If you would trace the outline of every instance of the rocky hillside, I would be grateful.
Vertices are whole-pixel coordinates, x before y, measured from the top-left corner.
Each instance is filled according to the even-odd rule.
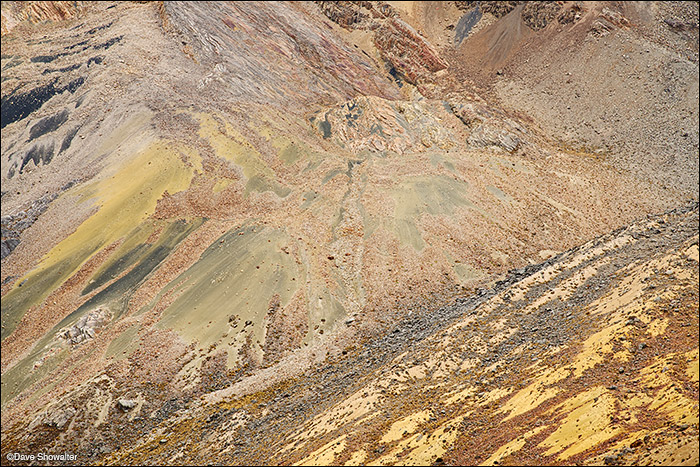
[[[96,448],[121,446],[104,459],[111,464],[196,463],[307,465],[478,465],[618,464],[623,465],[697,465],[698,456],[698,204],[621,228],[540,264],[513,271],[491,288],[432,312],[415,311],[382,338],[349,346],[329,361],[304,375],[259,391],[247,381],[207,394],[203,399],[173,406],[171,412],[147,414],[141,406],[118,417],[134,419],[122,439],[114,435]],[[85,423],[95,415],[80,414],[75,423]],[[34,436],[46,436],[46,427]],[[141,439],[136,445],[126,440]]]
[[[308,463],[697,463],[698,6],[692,3],[540,2],[2,2],[2,453],[76,452],[76,463]]]

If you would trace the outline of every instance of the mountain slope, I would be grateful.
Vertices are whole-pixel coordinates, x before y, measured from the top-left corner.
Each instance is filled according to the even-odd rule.
[[[302,445],[284,447],[327,409],[312,393],[337,401],[340,378],[375,389],[386,382],[381,369],[400,348],[411,367],[419,368],[429,342],[443,366],[460,347],[439,349],[435,333],[466,310],[440,307],[471,296],[515,268],[528,268],[649,214],[667,210],[697,199],[697,59],[671,56],[684,40],[654,32],[668,8],[649,16],[587,1],[580,12],[570,5],[508,6],[501,2],[411,4],[407,2],[77,2],[3,3],[2,80],[2,445],[53,450],[76,443],[86,453],[81,462],[142,462],[157,454],[161,462],[264,462],[267,455],[285,463],[301,461],[340,433],[327,423]],[[619,41],[633,42],[625,77],[654,59],[677,60],[674,93],[653,93],[658,115],[620,101],[605,101],[587,65],[579,65],[592,113],[607,105],[623,119],[608,130],[622,139],[632,114],[644,124],[633,127],[632,146],[600,144],[584,121],[574,139],[561,133],[563,109],[539,98],[545,58],[562,67],[584,52],[594,64],[607,68],[612,59],[600,50],[616,47]],[[367,440],[402,416],[414,428],[439,415],[398,406],[340,442]],[[518,310],[496,302],[481,304],[484,324],[498,330],[521,326]],[[280,409],[293,410],[291,420],[256,420],[262,399],[301,384]],[[681,261],[694,211],[666,216],[679,224],[662,251]],[[602,317],[556,339],[566,355],[614,318]],[[206,446],[235,424],[260,442],[219,452]],[[399,462],[397,438],[363,449],[365,461]],[[194,425],[199,437],[190,451],[155,439],[163,433],[192,433]],[[635,241],[609,251],[631,265],[653,241]],[[476,462],[467,440],[451,444],[449,462]],[[632,95],[645,86],[667,86],[657,71],[638,75],[641,88],[624,85]],[[594,35],[596,21],[616,13],[639,22],[616,20],[606,34]],[[552,52],[558,40],[591,36],[577,49]],[[553,386],[542,389],[561,404],[580,393]],[[308,462],[345,462],[360,446],[335,458],[326,449]],[[267,446],[257,436],[269,426],[278,427],[280,439]],[[405,399],[423,399],[422,382],[411,380]],[[565,86],[555,78],[546,94],[559,101]],[[515,388],[501,385],[493,395],[504,404]],[[420,329],[395,327],[419,314]],[[519,365],[516,374],[533,379],[537,369]],[[654,143],[635,137],[655,127]],[[550,280],[541,286],[571,299]],[[451,376],[444,387],[455,389],[461,380]],[[479,372],[489,365],[474,357]],[[660,162],[672,152],[676,162]],[[561,377],[570,385],[581,377]],[[656,46],[649,58],[641,51]]]

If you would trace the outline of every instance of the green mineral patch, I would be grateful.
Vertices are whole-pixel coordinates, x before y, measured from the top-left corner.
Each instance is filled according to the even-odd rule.
[[[453,256],[447,251],[443,251],[450,264],[454,264],[453,268],[461,284],[463,285],[468,283],[483,276],[483,273],[466,263],[464,263],[459,260],[455,260]]]
[[[70,352],[66,349],[56,346],[57,351],[46,357],[42,365],[35,365],[41,352],[36,352],[31,355],[32,358],[26,358],[13,367],[8,370],[2,375],[0,395],[2,408],[9,401],[32,384],[40,379],[45,377],[55,368],[67,358]],[[53,336],[49,336],[41,340],[37,346],[44,352],[47,345],[52,340]]]
[[[209,115],[201,113],[195,116],[200,124],[199,135],[210,143],[217,155],[224,159],[232,162],[241,168],[243,174],[248,180],[246,187],[246,193],[253,191],[274,191],[278,196],[285,197],[291,190],[279,183],[274,172],[251,143],[230,125],[226,122],[221,122]]]
[[[56,337],[60,330],[68,328],[86,313],[101,307],[107,308],[111,313],[112,322],[126,310],[130,298],[137,287],[167,256],[177,244],[202,223],[201,218],[191,222],[181,220],[173,223],[167,227],[156,242],[141,251],[135,262],[135,266],[125,275],[105,288],[65,318],[41,339],[26,358],[22,360],[3,375],[2,404],[53,370],[69,354]],[[37,371],[34,367],[38,361],[42,362]],[[61,349],[56,355],[52,349]],[[42,356],[51,355],[48,359]]]
[[[172,290],[177,298],[163,313],[159,325],[164,328],[171,328],[177,331],[189,342],[197,341],[202,348],[212,345],[239,345],[251,332],[254,341],[261,345],[265,334],[263,323],[272,302],[278,300],[280,310],[288,303],[298,287],[305,283],[305,272],[298,267],[288,249],[290,240],[284,232],[257,226],[247,226],[226,233],[210,246],[195,264],[173,281],[163,292]],[[229,352],[229,365],[235,364],[237,357]]]
[[[323,134],[323,138],[326,139],[330,138],[332,133],[331,130],[331,125],[329,121],[328,122],[328,117],[329,116],[325,115],[325,119],[326,120],[322,121],[319,120],[319,128]]]
[[[346,172],[347,171],[343,168],[338,168],[330,170],[327,174],[326,172],[326,174],[322,180],[322,184],[325,184],[336,176],[340,174],[342,174]]]
[[[315,191],[311,190],[304,193],[302,200],[302,203],[299,209],[303,210],[307,209],[317,200],[323,196]]]
[[[532,171],[525,163],[519,160],[515,159],[510,160],[502,157],[494,156],[489,157],[489,164],[493,172],[500,177],[509,178],[500,170],[503,168],[508,168],[516,171],[520,173],[530,174]]]
[[[433,153],[430,157],[431,164],[436,167],[441,164],[448,170],[452,172],[455,172],[454,164],[450,160],[450,159],[443,154],[437,153]]]
[[[374,216],[370,215],[365,207],[364,203],[358,202],[358,209],[362,217],[364,228],[364,235],[363,237],[366,241],[376,230],[380,224],[380,220]]]
[[[59,323],[58,328],[70,325],[72,321],[78,319],[83,313],[101,306],[106,306],[111,310],[113,320],[117,318],[126,310],[129,298],[137,287],[169,254],[183,239],[202,224],[202,218],[191,221],[181,220],[172,223],[167,227],[154,244],[150,245],[144,245],[145,248],[137,247],[140,251],[135,261],[135,266],[126,274],[97,294]]]
[[[300,160],[304,161],[307,160],[319,163],[329,155],[318,151],[302,141],[278,134],[269,138],[272,146],[278,151],[279,157],[286,165],[291,165]],[[262,130],[259,134],[263,135]]]
[[[29,307],[44,299],[49,292],[54,289],[68,277],[67,271],[74,271],[80,263],[83,255],[79,257],[69,258],[42,269],[41,274],[31,275],[23,280],[3,297],[1,302],[2,316],[2,328],[1,335],[3,340],[13,332],[24,314]]]
[[[163,141],[151,145],[121,167],[114,175],[68,192],[64,195],[79,198],[78,202],[93,202],[98,208],[97,212],[87,219],[69,236],[52,249],[41,261],[38,266],[17,283],[24,284],[9,291],[2,301],[2,339],[6,338],[15,328],[27,309],[42,302],[48,295],[70,277],[95,253],[125,236],[154,212],[157,201],[166,190],[172,194],[188,188],[192,175],[192,169],[184,164],[177,149]]]
[[[326,331],[330,330],[338,319],[347,315],[347,313],[341,302],[336,297],[331,294],[327,288],[314,284],[309,292],[308,307],[309,327],[313,329],[317,332],[320,330]],[[303,341],[307,343],[313,342],[315,332],[311,332],[304,337]],[[339,295],[345,295],[341,286],[335,291]],[[317,325],[319,329],[315,329]]]
[[[42,385],[35,391],[33,391],[26,402],[27,403],[31,403],[50,391],[64,383],[66,379],[69,379],[71,374],[73,374],[77,368],[85,364],[86,356],[68,366],[63,374],[56,378],[51,383]],[[60,362],[53,362],[53,366],[54,368],[64,360],[70,353],[66,350],[60,354]],[[46,371],[37,376],[43,377],[48,371]],[[50,368],[45,369],[50,371]]]
[[[285,147],[281,150],[279,154],[281,159],[288,165],[294,164],[295,162],[304,157],[304,149],[299,144],[291,143]]]
[[[304,173],[308,172],[313,171],[318,168],[318,167],[321,163],[323,161],[319,159],[319,160],[310,161],[304,169],[303,172]]]
[[[403,181],[390,193],[395,201],[394,231],[402,243],[413,246],[417,251],[422,250],[425,244],[418,225],[421,216],[425,213],[438,216],[454,214],[456,208],[463,207],[476,208],[464,194],[468,191],[468,183],[443,176],[418,176]]]
[[[290,187],[285,187],[273,180],[270,180],[257,175],[250,178],[249,179],[246,185],[245,192],[247,196],[251,191],[262,192],[271,191],[281,198],[287,197],[291,191]]]
[[[146,243],[142,243],[130,248],[125,248],[112,255],[108,261],[102,266],[98,270],[88,284],[80,294],[84,295],[88,294],[94,290],[100,288],[105,284],[118,276],[124,271],[134,264],[138,259],[140,255],[147,247]]]
[[[114,339],[109,345],[105,353],[105,357],[108,358],[112,357],[119,360],[129,357],[132,354],[138,349],[138,343],[136,340],[141,325],[134,324]]]
[[[466,264],[456,264],[454,267],[455,272],[460,280],[461,284],[465,284],[479,278],[483,276],[483,273],[481,273],[477,270]]]
[[[486,185],[486,189],[500,200],[508,203],[512,203],[513,202],[513,198],[498,188],[492,185]]]

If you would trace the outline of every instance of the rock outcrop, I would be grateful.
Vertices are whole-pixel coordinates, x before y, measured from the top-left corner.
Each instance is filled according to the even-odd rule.
[[[66,1],[7,1],[2,3],[1,19],[2,23],[1,28],[1,33],[3,36],[7,34],[18,25],[27,22],[33,24],[39,24],[45,22],[54,22],[61,21],[77,17],[81,13],[84,8],[84,2]]]
[[[87,340],[94,339],[97,333],[103,326],[107,324],[110,318],[110,313],[104,309],[98,308],[81,317],[75,324],[68,329],[59,333],[59,337],[72,345],[77,345]]]
[[[319,6],[327,17],[345,28],[372,31],[374,45],[384,59],[394,72],[399,74],[410,83],[417,84],[422,81],[433,82],[433,73],[446,69],[448,65],[430,43],[412,27],[400,18],[391,6],[383,2],[326,2],[320,1]]]

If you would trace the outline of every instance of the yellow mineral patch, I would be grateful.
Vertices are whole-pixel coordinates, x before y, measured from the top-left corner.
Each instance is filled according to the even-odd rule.
[[[440,363],[437,369],[433,372],[432,377],[434,379],[450,379],[461,366],[460,362],[456,362],[452,359],[445,359],[445,361]]]
[[[200,154],[194,149],[187,146],[179,145],[178,147],[181,157],[185,159],[189,163],[193,165],[194,171],[198,174],[203,174],[204,171],[203,166],[202,158]]]
[[[546,426],[540,426],[503,445],[486,460],[480,465],[493,465],[496,461],[500,462],[504,458],[520,450],[526,443],[528,439],[534,436],[546,428]]]
[[[545,368],[541,373],[537,375],[536,380],[539,383],[544,386],[553,384],[558,382],[564,379],[569,375],[569,371],[565,368]]]
[[[677,269],[674,265],[682,256],[681,252],[677,251],[640,264],[635,264],[623,269],[620,273],[624,278],[612,292],[589,305],[593,313],[606,313],[629,306],[643,298],[647,302],[652,298],[645,294],[646,285],[644,280],[656,274],[654,271],[670,271],[676,274],[678,280],[688,279],[692,276],[689,271]],[[660,298],[671,298],[674,286],[658,292]]]
[[[507,339],[518,332],[517,328],[510,328],[508,329],[493,335],[489,340],[489,344],[495,346],[503,342]]]
[[[548,266],[543,269],[520,281],[511,291],[511,301],[516,302],[522,300],[524,297],[526,292],[535,284],[547,282],[557,275],[561,269],[561,265],[556,264],[554,265]]]
[[[430,412],[426,411],[422,411],[410,415],[392,424],[388,432],[382,437],[381,442],[384,443],[388,443],[402,438],[405,432],[409,434],[415,432],[419,426],[430,418]]]
[[[550,387],[551,388],[544,387],[546,386],[538,381],[519,391],[498,410],[505,413],[511,412],[503,421],[505,421],[527,412],[541,405],[541,404],[557,395],[560,391],[559,389]]]
[[[347,466],[352,466],[363,465],[365,460],[367,456],[367,454],[365,450],[359,450],[355,452],[354,452],[349,459],[345,464]]]
[[[523,310],[524,313],[529,313],[535,311],[542,306],[551,300],[558,299],[562,301],[567,301],[580,285],[584,284],[586,280],[594,276],[600,268],[609,262],[609,259],[603,259],[578,271],[570,277],[557,284],[557,286],[541,296],[525,308]]]
[[[480,401],[480,405],[487,405],[492,402],[494,402],[508,395],[513,391],[509,388],[497,388],[485,393]]]
[[[576,356],[576,360],[571,365],[575,367],[574,376],[578,377],[582,376],[584,372],[602,362],[606,359],[608,354],[612,352],[612,340],[618,331],[623,327],[623,323],[618,323],[606,327],[600,331],[592,335],[584,341],[582,351]]]
[[[287,196],[291,190],[278,182],[275,173],[260,153],[241,133],[236,130],[227,122],[205,113],[194,114],[200,125],[199,135],[210,142],[217,156],[229,161],[240,167],[243,176],[247,179],[246,186],[246,193],[253,191],[263,192],[271,191],[282,197]]]
[[[385,465],[429,465],[434,463],[436,458],[445,453],[457,437],[459,431],[457,428],[467,415],[462,415],[448,421],[443,424],[436,430],[430,434],[424,433],[416,434],[401,442],[388,454],[372,462],[372,464]]]
[[[694,260],[697,262],[700,261],[700,257],[698,244],[697,243],[693,245],[686,249],[685,254],[685,255]]]
[[[213,191],[215,193],[219,193],[226,189],[232,182],[232,180],[230,179],[220,179],[214,184]]]
[[[306,458],[294,464],[296,466],[331,465],[334,460],[335,460],[336,456],[344,450],[346,446],[346,435],[342,435],[342,436],[329,442],[320,448],[313,452]]]
[[[449,356],[444,352],[436,352],[429,356],[428,360],[424,364],[427,369],[432,372],[432,377],[434,379],[452,376],[456,370],[460,367],[461,361],[457,361]]]
[[[544,448],[549,448],[545,455],[550,456],[560,452],[558,460],[562,461],[611,438],[622,431],[622,429],[611,425],[611,415],[615,414],[615,398],[602,387],[596,387],[573,397],[554,409],[552,413],[563,413],[567,414],[557,429],[538,445]]]
[[[679,424],[686,423],[693,424],[697,424],[699,419],[698,414],[698,401],[690,399],[673,384],[660,387],[660,391],[656,394],[654,399],[647,407],[647,409],[663,413]]]
[[[476,392],[473,386],[470,386],[465,389],[451,393],[445,394],[450,396],[443,403],[448,406],[458,403],[462,403],[468,399],[473,397]]]
[[[668,319],[656,319],[648,323],[646,332],[653,337],[659,336],[664,333],[669,323]]]
[[[76,255],[88,249],[96,250],[119,239],[154,212],[157,201],[166,190],[171,194],[184,190],[188,187],[192,176],[192,170],[184,165],[180,159],[178,149],[165,142],[152,143],[145,151],[127,163],[113,176],[79,190],[73,194],[95,193],[88,199],[100,207],[98,212],[80,225],[75,232],[49,252],[42,261],[40,270],[57,263],[66,257]],[[89,201],[83,196],[82,202]]]
[[[426,374],[427,366],[423,364],[419,365],[414,366],[407,370],[410,377],[416,379],[422,379],[426,377]]]
[[[545,260],[552,257],[557,255],[559,252],[555,250],[542,250],[540,251],[539,251],[538,255],[541,259]]]
[[[599,256],[606,252],[615,250],[632,242],[635,241],[634,238],[628,235],[622,235],[606,242],[601,246],[594,248],[590,249],[590,251],[583,255],[581,259],[589,259],[595,256]],[[582,263],[576,263],[577,265]]]
[[[330,432],[345,424],[366,416],[372,412],[377,404],[379,392],[376,387],[373,385],[357,392],[341,403],[321,414],[307,424],[307,429],[290,439],[290,443],[283,448],[281,452],[285,452],[292,449],[298,449],[301,447],[296,445],[298,441],[306,441]]]
[[[98,208],[97,212],[87,219],[71,234],[46,254],[36,269],[28,273],[25,278],[28,282],[40,277],[48,270],[59,265],[65,265],[50,284],[45,284],[40,293],[36,293],[25,302],[25,309],[40,302],[50,291],[55,289],[82,266],[94,253],[125,236],[154,212],[158,200],[166,191],[171,194],[184,190],[189,186],[193,173],[192,168],[185,165],[181,160],[179,148],[167,142],[154,142],[133,158],[124,163],[112,176],[69,191],[64,196],[78,197],[78,203],[90,203]],[[11,299],[17,288],[3,297],[3,301]]]
[[[238,132],[229,124],[220,122],[210,115],[203,113],[199,113],[194,116],[200,122],[200,128],[199,135],[210,142],[218,156],[231,161],[240,166],[246,178],[250,179],[257,175],[263,175],[274,178],[274,173],[262,159],[258,151]]]

